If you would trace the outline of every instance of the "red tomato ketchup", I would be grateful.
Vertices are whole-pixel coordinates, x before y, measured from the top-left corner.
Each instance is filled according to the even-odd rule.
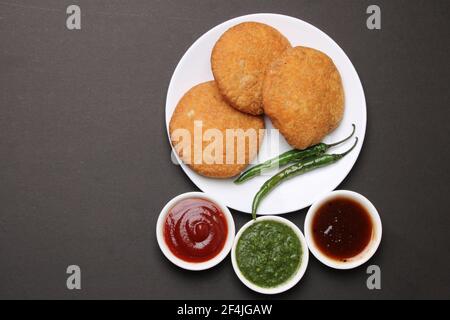
[[[215,257],[223,248],[227,239],[228,229],[226,217],[222,211],[212,202],[204,199],[196,198],[182,200],[173,206],[169,211],[166,217],[164,228],[164,236],[166,244],[175,256],[185,261],[192,262],[205,262]]]

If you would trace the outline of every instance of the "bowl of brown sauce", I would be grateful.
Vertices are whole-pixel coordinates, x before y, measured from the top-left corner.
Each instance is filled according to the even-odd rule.
[[[312,205],[307,214],[304,228],[306,241],[312,254],[321,262],[330,267],[337,269],[350,269],[355,268],[365,263],[374,255],[378,248],[381,241],[382,233],[382,226],[380,217],[378,212],[374,205],[365,197],[353,191],[339,190],[330,193]]]

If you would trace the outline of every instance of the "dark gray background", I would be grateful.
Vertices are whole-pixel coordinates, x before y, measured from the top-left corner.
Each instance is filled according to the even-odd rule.
[[[157,217],[164,204],[175,195],[196,189],[179,167],[172,165],[164,118],[165,98],[169,80],[178,61],[193,41],[218,23],[243,14],[269,12],[291,15],[311,23],[330,35],[345,51],[355,66],[364,85],[368,110],[368,130],[362,153],[354,169],[339,188],[355,190],[370,198],[380,211],[384,227],[384,235],[380,249],[371,262],[382,268],[382,291],[369,291],[366,287],[365,267],[346,272],[330,270],[312,257],[305,277],[295,288],[274,298],[293,299],[326,298],[450,298],[450,231],[449,196],[450,169],[449,136],[449,1],[299,1],[193,0],[167,1],[66,1],[56,0],[26,1],[0,0],[0,298],[177,298],[181,299],[244,298],[263,298],[242,285],[234,274],[229,259],[212,270],[196,273],[178,269],[164,258],[156,243],[154,230]],[[366,7],[374,2],[382,8],[382,31],[371,31],[366,28]],[[71,3],[81,5],[82,31],[67,31],[65,9]],[[82,267],[82,291],[66,290],[66,269],[71,263]],[[306,209],[286,216],[302,227]],[[234,212],[237,228],[249,220],[249,215]]]

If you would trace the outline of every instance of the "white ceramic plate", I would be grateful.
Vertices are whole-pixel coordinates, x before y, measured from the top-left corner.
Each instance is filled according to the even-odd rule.
[[[179,100],[193,86],[213,79],[210,63],[210,57],[212,49],[215,43],[226,30],[235,25],[247,21],[254,21],[263,23],[273,26],[286,36],[293,46],[307,46],[323,51],[332,58],[341,75],[345,93],[345,113],[341,125],[323,141],[329,143],[339,140],[351,133],[351,124],[356,123],[356,134],[359,138],[359,143],[355,150],[336,164],[307,173],[285,182],[269,194],[259,207],[258,214],[263,215],[275,215],[299,210],[309,206],[316,200],[335,189],[349,173],[358,158],[364,139],[366,127],[366,106],[363,88],[354,66],[341,48],[328,36],[320,30],[308,23],[292,17],[276,14],[253,14],[232,19],[217,26],[204,34],[189,48],[180,61],[175,70],[169,85],[166,103],[166,121],[167,131],[172,114]],[[235,185],[232,179],[225,180],[206,178],[196,173],[186,165],[180,164],[183,170],[198,188],[216,198],[229,207],[244,212],[250,213],[252,200],[259,188],[270,176],[263,176],[255,178],[241,185]],[[269,142],[274,135],[269,129],[259,153],[259,161],[264,161],[292,148],[282,138],[280,150],[269,150]],[[354,140],[331,150],[334,154],[347,150],[352,144]],[[266,129],[274,128],[266,116]]]

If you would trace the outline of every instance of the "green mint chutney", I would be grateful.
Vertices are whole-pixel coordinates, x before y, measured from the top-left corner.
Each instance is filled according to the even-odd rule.
[[[301,265],[302,247],[298,237],[291,227],[281,222],[273,220],[262,220],[254,223],[244,231],[238,241],[236,249],[236,258],[237,264],[242,274],[251,282],[261,287],[270,288],[279,286],[291,278],[297,271]]]

